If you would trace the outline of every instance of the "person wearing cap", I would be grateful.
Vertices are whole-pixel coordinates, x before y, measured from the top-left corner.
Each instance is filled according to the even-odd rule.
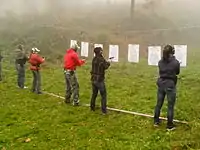
[[[159,116],[160,118],[160,112],[164,102],[165,96],[167,95],[168,102],[167,119],[168,117],[167,126],[167,130],[171,130],[175,129],[175,125],[173,124],[174,112],[174,107],[176,99],[176,93],[177,75],[181,74],[180,73],[180,65],[179,61],[175,58],[174,54],[175,52],[174,47],[170,45],[166,45],[164,48],[163,52],[163,56],[161,60],[159,61],[158,66],[159,72],[159,76],[157,80],[157,85],[158,89],[157,94],[157,103],[155,108],[154,121],[154,126],[158,126],[160,123]]]
[[[24,84],[25,84],[25,65],[28,60],[28,58],[25,52],[23,45],[19,45],[17,49],[15,51],[15,65],[17,72],[17,79],[18,87],[22,89],[27,88]]]
[[[85,64],[85,60],[79,59],[77,52],[78,48],[79,49],[81,48],[77,45],[79,44],[73,44],[70,49],[66,50],[66,54],[64,56],[64,69],[66,85],[65,103],[70,103],[71,96],[73,93],[73,104],[74,106],[78,106],[79,104],[79,84],[76,75],[76,70],[77,66],[83,66],[81,65]]]
[[[33,76],[33,80],[32,87],[31,91],[37,94],[42,94],[41,89],[41,76],[40,71],[41,67],[40,66],[43,62],[44,64],[45,58],[41,57],[38,53],[41,51],[37,48],[32,48],[32,51],[30,55],[29,62],[31,64],[30,69],[32,72]]]
[[[101,97],[101,109],[103,114],[106,114],[107,112],[107,93],[105,83],[105,70],[107,70],[109,68],[110,64],[110,62],[105,60],[102,53],[103,51],[104,50],[100,47],[96,47],[95,49],[94,47],[94,52],[95,56],[92,61],[92,68],[90,73],[91,73],[92,90],[92,94],[91,98],[90,107],[91,111],[95,111],[95,104],[98,93],[99,90]]]

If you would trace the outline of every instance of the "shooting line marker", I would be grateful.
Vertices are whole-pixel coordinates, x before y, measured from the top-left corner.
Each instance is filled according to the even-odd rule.
[[[129,114],[140,116],[151,118],[154,118],[154,116],[146,114],[134,112],[130,111],[124,110],[113,108],[111,108],[107,107],[108,110],[119,112]],[[66,99],[63,97],[52,93],[46,92],[43,93],[54,97],[56,97],[62,99]],[[174,119],[173,121],[178,123],[185,124],[189,124],[189,122],[177,120]],[[90,107],[89,106],[91,105],[87,104],[83,104],[82,106]],[[159,118],[162,120],[167,120],[167,118],[161,117]]]

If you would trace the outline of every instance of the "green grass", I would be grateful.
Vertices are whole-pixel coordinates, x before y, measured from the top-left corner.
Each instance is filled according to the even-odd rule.
[[[21,90],[17,88],[15,83],[16,75],[13,67],[5,66],[5,75],[4,82],[0,84],[0,149],[13,150],[30,150],[34,149],[39,150],[95,150],[107,149],[110,150],[130,150],[149,149],[153,150],[168,149],[195,149],[200,148],[199,140],[200,138],[199,132],[200,126],[198,115],[199,114],[200,100],[199,91],[200,91],[198,75],[200,72],[197,68],[195,64],[186,68],[182,68],[181,73],[181,79],[178,84],[178,96],[175,109],[175,119],[185,120],[191,123],[188,125],[177,124],[177,130],[170,132],[165,131],[166,122],[162,122],[162,126],[156,129],[152,126],[153,119],[142,117],[119,113],[109,111],[109,116],[102,116],[99,108],[96,112],[90,112],[89,107],[75,107],[65,104],[62,99],[57,98],[46,95],[37,95],[33,94],[27,90]],[[108,106],[111,107],[145,113],[153,115],[156,99],[156,83],[157,68],[153,67],[147,66],[145,61],[138,64],[113,64],[107,72],[107,78]],[[42,69],[42,86],[44,90],[50,92],[64,96],[65,90],[65,83],[62,68],[49,66]],[[78,77],[80,85],[80,101],[85,104],[90,102],[91,93],[90,76],[90,62],[86,65],[78,69]],[[31,86],[32,74],[27,70],[26,82],[29,87]],[[162,111],[162,116],[166,116],[167,105],[165,104]],[[24,142],[28,137],[32,140],[28,143]],[[100,97],[97,102],[100,106]]]

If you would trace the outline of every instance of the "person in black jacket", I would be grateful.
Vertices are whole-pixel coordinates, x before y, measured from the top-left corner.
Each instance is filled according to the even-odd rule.
[[[102,54],[103,50],[101,47],[98,47],[94,49],[95,56],[92,61],[91,79],[92,85],[92,95],[91,100],[90,107],[92,111],[95,111],[95,106],[96,98],[98,94],[98,91],[100,91],[101,97],[101,101],[102,113],[105,114],[107,113],[107,93],[104,78],[105,80],[105,70],[109,68],[110,64],[110,62],[105,60]]]
[[[166,45],[164,48],[163,52],[163,56],[161,60],[160,60],[158,64],[159,72],[159,77],[157,81],[158,90],[157,93],[157,104],[155,108],[154,121],[154,126],[158,126],[160,122],[159,118],[160,114],[160,111],[164,102],[165,96],[167,95],[168,102],[168,106],[167,117],[168,118],[167,127],[168,130],[172,130],[176,128],[175,127],[173,123],[174,111],[174,107],[176,99],[176,92],[177,76],[180,72],[180,65],[179,61],[175,58],[174,53],[174,47],[170,45]]]

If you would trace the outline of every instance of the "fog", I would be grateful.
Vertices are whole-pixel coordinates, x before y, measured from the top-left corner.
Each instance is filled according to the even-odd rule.
[[[30,32],[35,34],[35,30],[29,28],[33,26],[51,26],[56,27],[55,32],[63,33],[63,29],[66,29],[68,37],[73,37],[74,33],[84,33],[84,39],[90,41],[98,40],[101,42],[117,42],[119,43],[125,39],[133,42],[149,44],[157,44],[169,42],[171,43],[190,44],[193,46],[199,45],[198,38],[200,31],[200,22],[199,18],[200,10],[200,0],[135,0],[134,11],[134,16],[131,20],[130,9],[131,0],[0,0],[1,3],[0,8],[0,29],[7,34],[10,32],[15,35],[19,35],[23,39],[22,28],[25,35],[29,37]],[[152,31],[150,30],[162,29],[157,31]],[[45,32],[43,30],[37,29],[41,32]],[[73,38],[80,38],[78,35]],[[51,31],[45,31],[48,33]]]

